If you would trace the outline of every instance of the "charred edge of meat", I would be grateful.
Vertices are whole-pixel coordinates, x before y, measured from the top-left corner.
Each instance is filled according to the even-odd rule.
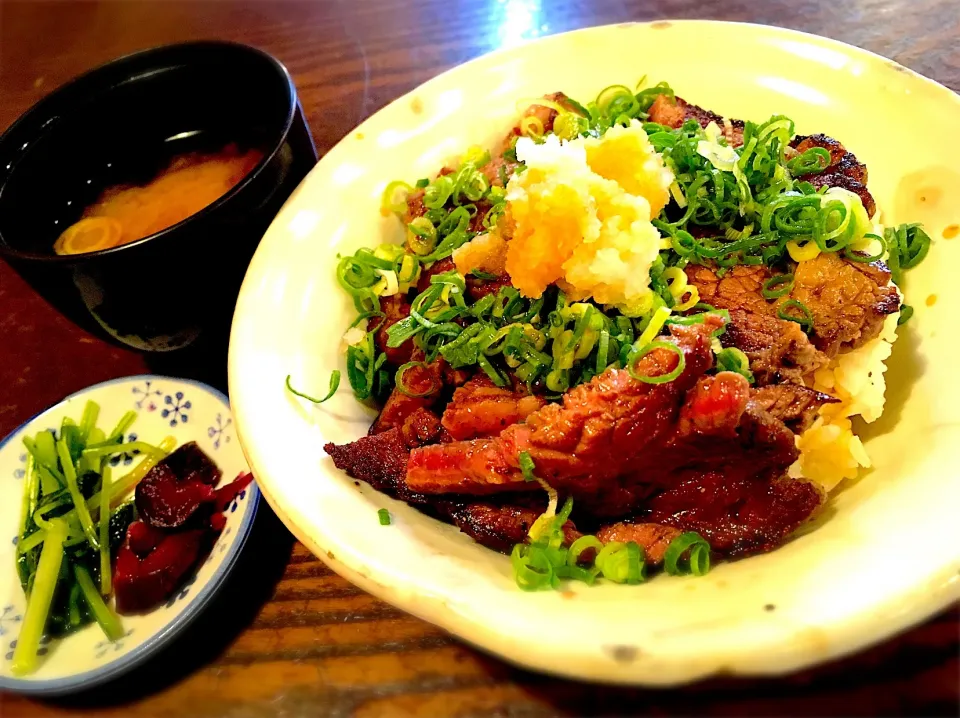
[[[643,520],[672,526],[684,531],[696,531],[707,540],[713,551],[732,557],[737,557],[770,551],[778,547],[802,524],[811,518],[823,503],[823,495],[818,486],[806,481],[784,477],[767,481],[731,476],[718,472],[709,472],[682,482],[652,499]]]
[[[866,166],[858,161],[855,155],[847,150],[839,141],[823,134],[817,134],[806,136],[796,136],[790,145],[800,153],[813,148],[826,149],[830,154],[830,165],[822,172],[798,176],[796,180],[808,182],[818,189],[822,187],[839,187],[853,192],[859,196],[869,216],[874,216],[876,209],[876,204],[866,186],[868,175]]]
[[[650,121],[674,128],[679,128],[687,120],[694,120],[704,128],[712,122],[716,123],[723,131],[730,146],[739,147],[743,142],[743,132],[745,123],[741,120],[733,119],[727,119],[711,111],[688,102],[677,95],[672,101],[665,95],[658,95],[650,109]]]
[[[816,189],[823,187],[836,187],[845,189],[854,193],[860,198],[868,216],[873,217],[876,211],[875,201],[866,186],[852,177],[840,172],[834,172],[829,169],[823,173],[814,175],[806,175],[796,178],[800,181],[807,181]]]
[[[826,404],[838,403],[839,399],[798,384],[787,383],[759,387],[751,391],[751,402],[785,424],[792,431],[798,435],[812,424],[820,408]]]
[[[460,530],[485,547],[504,553],[509,553],[515,545],[527,542],[529,531],[538,517],[543,513],[544,507],[535,508],[513,504],[498,505],[488,502],[473,502],[469,503],[448,503],[447,508],[449,517]],[[581,536],[570,520],[564,524],[565,543],[571,543]]]

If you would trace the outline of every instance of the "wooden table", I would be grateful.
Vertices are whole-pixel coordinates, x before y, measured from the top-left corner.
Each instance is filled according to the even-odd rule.
[[[755,681],[716,679],[676,691],[623,690],[561,681],[517,670],[463,645],[441,631],[363,593],[329,571],[290,536],[266,507],[229,586],[192,632],[147,667],[102,690],[57,701],[40,701],[0,694],[2,717],[47,715],[83,711],[98,715],[243,716],[397,715],[532,716],[559,714],[956,714],[960,708],[959,611],[955,608],[902,636],[852,658],[784,679]],[[800,0],[752,1],[658,0],[632,3],[619,0],[439,0],[427,2],[368,0],[133,2],[6,2],[0,8],[0,128],[4,128],[45,93],[81,71],[133,50],[168,42],[213,37],[252,43],[278,56],[292,72],[321,154],[369,114],[442,70],[508,43],[585,26],[632,20],[701,17],[775,24],[833,37],[888,56],[956,90],[960,89],[960,11],[954,0]],[[223,356],[146,358],[86,335],[56,313],[0,262],[0,436],[66,394],[107,378],[148,371],[175,373],[225,384]]]

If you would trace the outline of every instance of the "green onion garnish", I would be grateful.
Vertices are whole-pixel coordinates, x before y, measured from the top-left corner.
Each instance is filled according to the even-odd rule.
[[[768,299],[775,299],[790,293],[793,287],[794,279],[794,275],[789,273],[787,274],[781,274],[771,277],[764,282],[762,289],[763,296]]]
[[[682,350],[675,343],[664,341],[654,341],[639,350],[627,366],[628,371],[632,377],[645,383],[654,384],[660,384],[670,382],[679,377],[685,367],[685,358]],[[671,371],[663,375],[651,376],[643,375],[638,372],[637,365],[645,356],[656,349],[664,349],[672,352],[678,356],[677,366]]]
[[[901,308],[897,323],[899,327],[904,324],[912,317],[914,313],[914,309],[911,305],[903,304]]]
[[[525,451],[519,453],[518,459],[519,464],[524,480],[530,482],[536,481],[534,474],[535,465],[529,453]]]
[[[778,309],[778,317],[784,320],[795,322],[799,324],[808,330],[812,328],[814,324],[814,319],[812,314],[808,307],[800,301],[795,299],[791,299],[781,303]]]
[[[410,185],[402,181],[398,180],[389,183],[385,188],[382,194],[381,201],[381,211],[385,214],[393,213],[401,215],[406,211],[406,202],[407,196],[413,189]]]
[[[287,375],[285,385],[288,391],[297,396],[315,404],[320,404],[331,398],[336,392],[339,386],[341,375],[340,370],[334,370],[331,374],[328,392],[323,398],[316,398],[299,391],[292,387],[291,382],[291,375]]]
[[[388,510],[384,508],[378,509],[378,517],[380,525],[386,526],[391,524],[391,517]]]
[[[434,374],[424,362],[420,361],[412,361],[404,364],[399,367],[396,372],[395,379],[397,390],[407,396],[417,398],[429,396],[437,392],[441,388],[441,384]],[[415,368],[421,368],[430,380],[430,384],[424,391],[418,391],[412,388],[404,381],[404,377],[408,371]]]
[[[748,357],[740,350],[734,347],[730,347],[722,350],[716,354],[716,366],[719,371],[729,371],[737,373],[745,377],[750,383],[754,383],[755,379],[750,369]]]
[[[681,575],[689,573],[698,576],[706,575],[710,568],[710,545],[696,532],[688,531],[677,536],[669,545],[664,555],[664,570],[670,575]],[[686,552],[687,556],[686,561],[681,560]]]
[[[830,165],[831,157],[829,151],[823,148],[815,147],[806,150],[806,151],[790,160],[785,164],[792,175],[797,176],[821,172]]]

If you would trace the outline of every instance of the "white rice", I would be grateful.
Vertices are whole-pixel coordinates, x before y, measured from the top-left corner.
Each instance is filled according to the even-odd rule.
[[[884,402],[886,361],[892,352],[892,346],[897,337],[898,313],[886,318],[880,335],[855,350],[837,356],[828,365],[815,373],[812,388],[840,399],[839,403],[827,404],[821,408],[815,421],[796,441],[801,456],[790,469],[790,477],[809,479],[817,483],[828,493],[845,479],[855,479],[861,468],[869,468],[871,464],[868,454],[853,429],[852,418],[858,416],[866,423],[872,423],[880,417],[884,408]]]

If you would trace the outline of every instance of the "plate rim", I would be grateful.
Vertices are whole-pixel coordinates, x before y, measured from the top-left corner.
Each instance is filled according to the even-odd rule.
[[[499,635],[481,621],[465,619],[439,601],[406,584],[398,587],[385,585],[343,561],[328,548],[322,546],[292,519],[272,493],[272,488],[266,485],[260,489],[265,500],[291,533],[309,548],[316,557],[339,575],[374,596],[449,633],[457,639],[510,664],[541,673],[604,684],[661,687],[679,686],[719,675],[760,678],[785,675],[835,660],[881,642],[943,610],[960,598],[960,581],[946,580],[929,590],[938,597],[921,608],[912,606],[886,622],[877,617],[868,622],[872,627],[853,629],[851,639],[816,656],[810,650],[798,649],[790,653],[791,660],[772,666],[746,668],[717,661],[707,669],[673,670],[668,678],[634,673],[603,676],[593,670],[586,674],[570,669],[555,669],[536,662],[534,651],[509,654],[498,648],[492,637]],[[620,28],[667,29],[671,26],[736,28],[762,36],[787,37],[820,47],[834,48],[848,57],[862,57],[873,63],[879,62],[945,94],[940,98],[960,108],[960,94],[939,82],[878,53],[842,41],[808,32],[779,26],[748,22],[692,19],[663,19],[595,25],[543,36],[514,46],[496,49],[446,69],[398,96],[347,132],[324,155],[298,187],[278,214],[280,218],[322,162],[331,156],[338,158],[356,133],[363,132],[379,115],[466,67],[512,53],[525,46],[562,37]],[[235,364],[240,362],[234,348],[233,333],[242,320],[236,311],[231,326],[231,339],[228,360],[228,383],[232,391],[237,384]],[[237,436],[249,464],[255,466],[243,429],[244,422],[237,414]],[[248,269],[239,297],[254,283]],[[275,232],[276,218],[263,237]],[[864,618],[862,611],[849,625]]]
[[[248,539],[259,505],[261,491],[255,479],[250,484],[250,499],[239,527],[223,561],[207,583],[197,591],[196,596],[177,617],[130,652],[96,668],[58,678],[38,680],[0,676],[0,690],[29,695],[58,696],[86,690],[106,683],[141,665],[169,644],[199,616],[224,585]],[[196,380],[156,374],[137,374],[111,379],[85,387],[62,398],[27,419],[0,441],[0,449],[23,432],[25,428],[39,417],[69,401],[93,390],[134,380],[174,382],[193,386],[204,391],[216,399],[232,413],[228,396],[214,387]],[[244,450],[243,455],[248,468],[252,470]]]

